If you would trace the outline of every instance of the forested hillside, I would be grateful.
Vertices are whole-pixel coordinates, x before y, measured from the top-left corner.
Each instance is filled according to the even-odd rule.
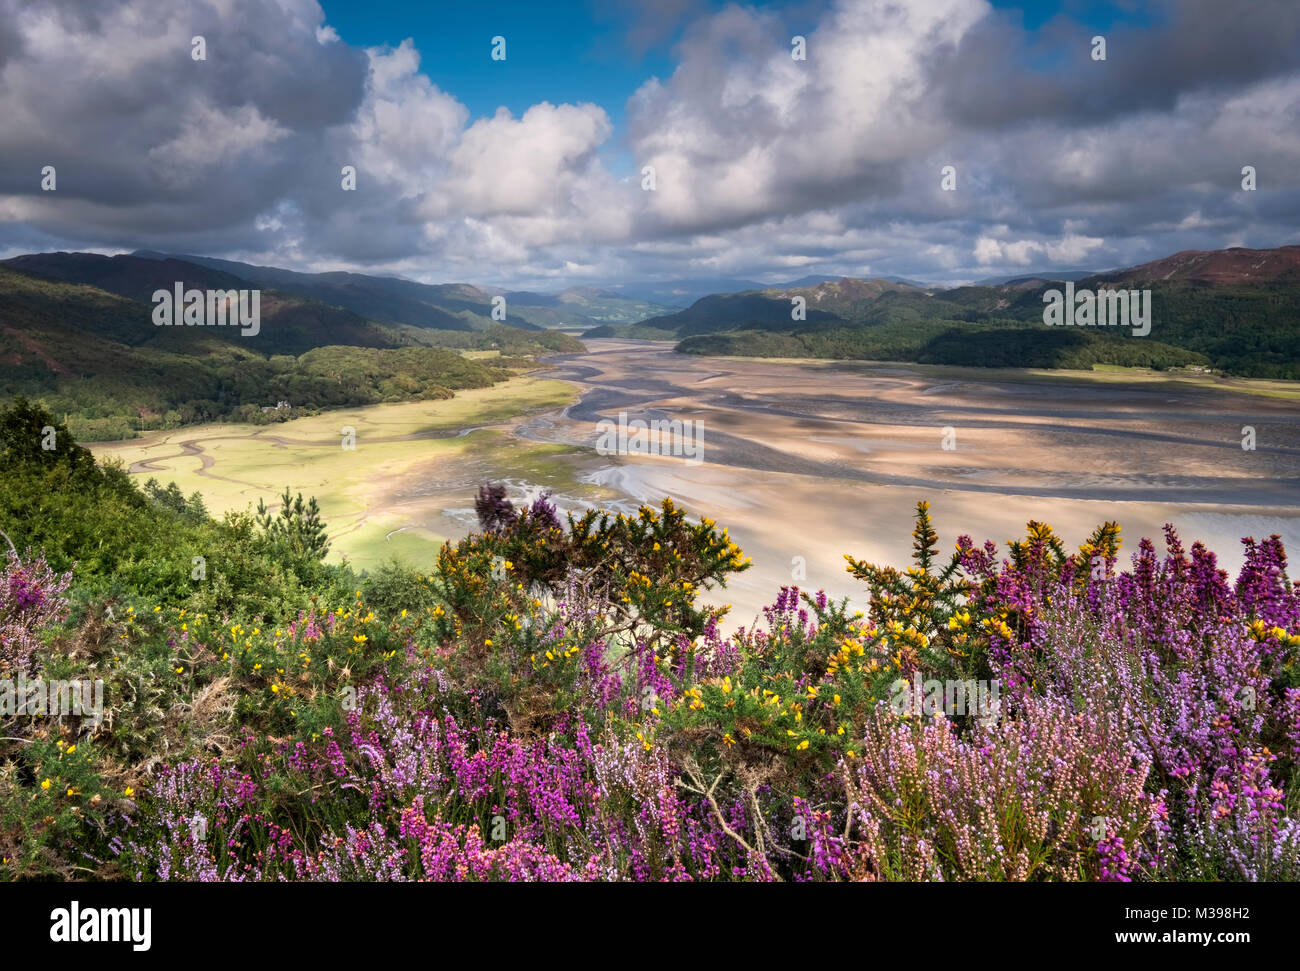
[[[1152,290],[1151,334],[1139,337],[1123,327],[1048,327],[1043,323],[1044,291],[1063,288],[1062,281],[1027,279],[995,286],[924,288],[890,281],[854,280],[710,296],[675,314],[649,319],[628,327],[607,327],[587,332],[590,337],[618,336],[678,340],[681,352],[698,354],[883,360],[990,367],[1085,368],[1103,364],[1165,368],[1191,366],[1211,367],[1238,376],[1300,379],[1300,246],[1267,251],[1237,250],[1181,254],[1137,267],[1076,280],[1076,291],[1116,287]],[[804,320],[791,319],[794,297],[804,299]]]
[[[448,396],[462,388],[485,387],[533,364],[535,354],[580,350],[580,342],[557,332],[529,331],[490,322],[478,330],[449,331],[377,324],[347,310],[275,292],[263,292],[261,329],[256,336],[242,337],[238,327],[160,327],[151,322],[152,305],[94,287],[0,268],[0,391],[35,398],[68,421],[79,438],[88,441],[119,439],[146,430],[220,419],[263,423],[313,413],[329,408]],[[233,290],[248,283],[212,271],[212,278],[195,278],[194,285]],[[466,358],[459,350],[498,351],[501,357],[478,360]],[[138,285],[169,287],[167,273]]]

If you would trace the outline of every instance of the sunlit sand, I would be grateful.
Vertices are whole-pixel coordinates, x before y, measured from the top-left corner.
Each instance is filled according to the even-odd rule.
[[[245,425],[198,426],[95,447],[97,455],[118,457],[137,475],[200,490],[214,513],[276,500],[285,485],[319,497],[330,527],[333,554],[369,568],[393,557],[416,566],[430,564],[439,543],[474,529],[473,498],[482,480],[505,481],[516,500],[550,490],[563,511],[599,507],[629,509],[670,496],[690,511],[725,525],[755,565],[710,599],[734,605],[730,625],[747,624],[784,583],[861,600],[862,590],[845,574],[843,554],[905,566],[916,501],[928,499],[945,549],[962,533],[1004,545],[1032,519],[1048,522],[1074,547],[1106,519],[1121,522],[1127,550],[1173,521],[1187,542],[1203,540],[1233,572],[1240,565],[1240,537],[1280,533],[1293,550],[1300,546],[1300,397],[1287,382],[1235,382],[1140,372],[1062,373],[919,367],[907,365],[702,358],[675,354],[668,344],[596,340],[587,354],[554,359],[551,372],[443,401],[374,406],[259,428]],[[703,464],[668,455],[599,455],[597,422],[631,418],[697,421],[702,429]],[[345,424],[357,429],[358,449],[341,450],[338,435]],[[1256,449],[1241,448],[1245,426],[1255,429]]]

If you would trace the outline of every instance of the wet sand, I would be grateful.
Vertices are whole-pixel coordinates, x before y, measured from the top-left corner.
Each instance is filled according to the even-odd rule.
[[[1174,522],[1186,544],[1202,539],[1234,574],[1241,562],[1240,537],[1281,533],[1291,549],[1300,550],[1300,402],[1171,380],[1008,373],[903,365],[706,358],[675,354],[667,344],[592,339],[587,354],[552,358],[550,377],[571,382],[583,392],[577,405],[520,424],[513,432],[521,437],[592,448],[579,461],[581,478],[628,507],[669,495],[688,509],[724,524],[755,564],[717,598],[735,605],[733,623],[748,623],[786,582],[861,599],[861,590],[844,572],[843,554],[906,566],[915,502],[927,498],[945,551],[963,534],[1004,544],[1033,519],[1048,522],[1074,547],[1101,521],[1119,520],[1130,552],[1142,535],[1159,539],[1163,523]],[[693,420],[702,424],[703,464],[663,455],[596,456],[597,421],[617,421],[621,411],[629,419]],[[1257,449],[1242,450],[1242,427],[1255,428]]]
[[[907,567],[915,503],[928,499],[945,553],[962,534],[999,543],[1022,536],[1027,520],[1046,521],[1074,548],[1102,521],[1119,520],[1129,552],[1143,535],[1159,539],[1164,522],[1176,523],[1186,545],[1202,539],[1234,575],[1241,562],[1241,536],[1280,533],[1293,551],[1300,551],[1300,386],[1267,381],[1229,386],[1150,374],[1004,371],[878,364],[709,358],[675,354],[668,344],[592,339],[585,354],[553,357],[539,376],[566,382],[544,400],[534,395],[535,377],[443,402],[385,405],[297,420],[281,427],[199,426],[96,447],[96,454],[122,457],[138,475],[178,480],[184,492],[201,489],[212,512],[243,508],[258,496],[273,504],[285,485],[322,499],[335,554],[370,568],[393,556],[426,569],[444,538],[458,538],[475,529],[474,494],[485,479],[505,483],[513,500],[525,500],[549,489],[562,512],[596,507],[626,510],[670,496],[695,516],[709,516],[729,529],[754,566],[708,598],[735,606],[729,625],[748,624],[785,583],[862,601],[863,589],[846,575],[843,554]],[[700,465],[674,456],[597,453],[598,421],[617,421],[622,411],[628,420],[690,420],[702,423]],[[343,452],[336,432],[344,421],[358,427],[358,449]],[[1255,428],[1257,450],[1241,449],[1242,426]]]

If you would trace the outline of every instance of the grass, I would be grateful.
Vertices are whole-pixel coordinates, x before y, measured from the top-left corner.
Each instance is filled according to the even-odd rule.
[[[447,537],[428,525],[444,508],[468,505],[479,480],[490,477],[539,482],[559,491],[578,487],[565,458],[574,449],[523,441],[491,427],[570,404],[577,396],[570,384],[521,376],[494,388],[463,391],[448,400],[401,403],[335,411],[269,426],[213,424],[155,433],[140,439],[92,446],[97,458],[118,458],[142,480],[154,477],[163,485],[173,480],[186,495],[200,491],[211,514],[255,508],[259,499],[273,506],[286,486],[317,498],[330,529],[332,561],[345,556],[357,567],[372,567],[392,557],[408,563],[427,561]],[[355,430],[355,449],[343,448],[343,428]]]

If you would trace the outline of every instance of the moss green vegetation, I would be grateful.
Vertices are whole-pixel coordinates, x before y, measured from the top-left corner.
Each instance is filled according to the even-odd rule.
[[[680,338],[675,330],[648,326],[636,323],[627,325],[603,325],[584,332],[583,336],[587,338],[613,338],[633,340],[676,341]]]
[[[682,311],[627,327],[607,327],[588,332],[589,337],[677,338],[682,352],[708,355],[876,360],[987,367],[1088,369],[1095,365],[1153,368],[1208,367],[1229,375],[1277,379],[1300,379],[1300,288],[1288,283],[1228,286],[1177,280],[1133,285],[1152,290],[1151,335],[1139,339],[1123,328],[1049,328],[1043,324],[1043,291],[1057,285],[1046,281],[932,291],[904,286],[872,292],[849,292],[830,302],[809,300],[806,321],[791,321],[789,292],[771,290],[711,296]],[[1079,289],[1113,285],[1098,277],[1078,282]]]
[[[497,476],[548,482],[561,489],[575,486],[568,465],[558,459],[574,451],[564,447],[520,441],[489,427],[572,403],[576,392],[565,383],[523,376],[491,388],[463,391],[453,398],[338,410],[265,428],[230,423],[206,425],[152,434],[138,440],[95,446],[98,454],[122,463],[142,482],[150,478],[176,483],[182,494],[201,493],[213,514],[245,510],[260,501],[274,503],[285,486],[316,497],[330,528],[333,561],[346,557],[360,567],[372,567],[391,557],[407,562],[432,555],[446,538],[392,507],[395,482],[415,493],[444,481],[450,468],[490,467]],[[353,429],[355,449],[344,449],[344,428]]]
[[[263,302],[263,328],[258,337],[242,339],[234,328],[154,327],[149,305],[90,287],[0,269],[0,388],[34,399],[64,419],[81,442],[123,439],[147,430],[168,429],[218,420],[265,425],[333,409],[383,403],[449,398],[459,390],[489,387],[535,365],[538,354],[582,351],[582,343],[565,335],[492,324],[479,331],[442,331],[375,324],[348,311],[297,298],[267,297]],[[460,350],[496,352],[492,359],[471,359]]]

